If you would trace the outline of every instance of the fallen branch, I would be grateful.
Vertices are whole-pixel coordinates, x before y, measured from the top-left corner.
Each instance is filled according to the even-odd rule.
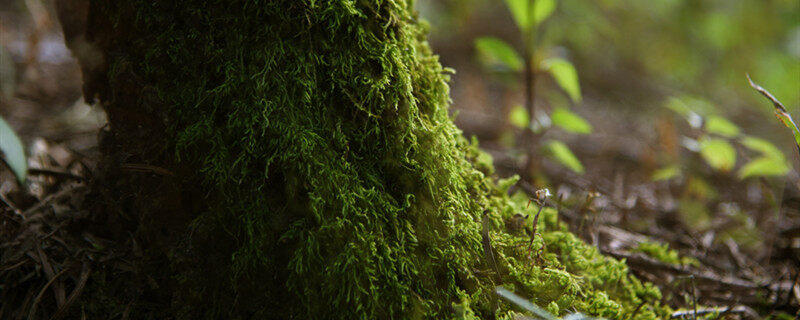
[[[739,291],[744,290],[752,290],[765,288],[768,286],[760,285],[745,280],[731,277],[722,277],[708,271],[698,270],[684,266],[668,264],[642,254],[633,254],[607,249],[601,249],[601,252],[611,255],[619,259],[625,259],[629,265],[637,266],[649,269],[655,268],[685,275],[691,275],[698,279],[717,283],[730,289]]]

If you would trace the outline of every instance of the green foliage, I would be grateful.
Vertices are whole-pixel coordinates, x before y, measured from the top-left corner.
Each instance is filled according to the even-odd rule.
[[[722,136],[731,138],[739,135],[740,131],[739,127],[734,124],[726,119],[722,117],[714,115],[710,115],[706,120],[705,127],[706,132],[717,134]]]
[[[732,170],[736,162],[736,151],[731,143],[736,142],[759,154],[756,158],[740,168],[737,176],[742,180],[751,177],[783,176],[791,170],[790,165],[783,153],[769,141],[741,134],[740,128],[725,118],[716,114],[715,106],[701,99],[686,97],[679,98],[673,97],[666,101],[665,106],[685,118],[690,125],[696,128],[702,127],[706,133],[716,135],[723,138],[715,138],[703,137],[699,143],[699,151],[701,155],[714,169],[726,172]],[[658,172],[658,179],[654,173],[653,180],[659,180],[669,179],[679,172],[672,170],[673,165]],[[751,82],[754,87],[774,102],[776,106],[780,105],[767,91]],[[781,114],[780,107],[776,107],[776,114]]]
[[[2,117],[0,117],[0,150],[4,155],[3,159],[8,166],[12,171],[20,182],[25,182],[27,171],[27,161],[22,142],[21,141],[14,131]]]
[[[592,126],[585,120],[580,116],[576,114],[568,109],[564,108],[556,108],[552,113],[550,117],[552,121],[552,123],[570,132],[582,134],[588,134],[592,132]]]
[[[503,272],[503,287],[529,303],[515,299],[517,305],[523,305],[523,310],[543,309],[555,316],[561,316],[578,311],[592,316],[612,319],[629,318],[638,303],[661,300],[661,293],[650,284],[645,284],[630,276],[627,266],[623,263],[601,255],[595,247],[587,246],[573,234],[566,231],[565,226],[558,227],[557,211],[552,208],[544,208],[539,219],[537,229],[540,236],[535,237],[530,248],[526,245],[531,238],[523,233],[502,232],[501,221],[493,220],[496,229],[489,233],[496,252],[495,258],[509,269]],[[502,220],[508,220],[517,213],[532,216],[540,209],[535,205],[528,206],[528,197],[518,192],[509,198],[511,204],[499,213]],[[669,311],[659,306],[652,308],[641,308],[634,319],[655,319],[669,316]],[[530,228],[533,223],[532,219],[525,222],[525,227]],[[513,306],[503,304],[502,309],[507,310]]]
[[[520,30],[528,30],[539,24],[548,18],[556,8],[556,0],[505,0],[509,10],[512,14],[516,23]]]
[[[567,145],[560,141],[556,140],[553,140],[548,143],[545,146],[555,160],[556,160],[560,163],[576,173],[580,174],[584,173],[584,168],[582,164],[578,158],[572,152]]]
[[[522,42],[526,47],[525,56],[521,58],[510,46],[498,39],[490,37],[479,38],[475,42],[476,48],[484,60],[501,62],[512,70],[521,71],[527,74],[525,79],[534,79],[540,71],[547,71],[554,78],[556,83],[564,90],[573,102],[578,103],[582,100],[577,71],[570,62],[558,57],[552,57],[539,62],[539,51],[549,51],[538,48],[536,39],[539,35],[539,30],[535,27],[545,20],[555,11],[557,4],[555,0],[505,0],[507,5],[520,31],[522,38]],[[531,115],[521,107],[513,107],[508,116],[510,122],[517,127],[533,131],[534,134],[541,134],[545,129],[550,127],[550,122],[570,132],[584,134],[589,134],[592,130],[591,125],[579,116],[564,108],[557,108],[549,118],[545,113]],[[546,147],[555,159],[575,172],[583,173],[584,169],[580,162],[563,142],[553,141]],[[525,65],[532,66],[530,70],[523,70]],[[547,123],[535,120],[548,119]],[[535,148],[535,146],[524,146],[524,148]],[[525,87],[533,84],[526,82]],[[533,106],[533,101],[528,102]]]
[[[749,149],[757,152],[761,155],[765,157],[776,158],[784,158],[783,154],[775,145],[770,142],[766,140],[755,137],[750,136],[746,136],[739,142],[743,145]]]
[[[701,99],[685,96],[683,97],[670,97],[665,103],[665,107],[672,110],[681,116],[693,127],[697,128],[701,127],[703,119],[702,115],[714,114],[715,110],[715,107],[707,101]]]
[[[797,40],[798,8],[795,1],[783,0],[767,3],[744,0],[715,1],[701,4],[685,0],[655,1],[620,0],[608,1],[574,1],[561,0],[559,4],[559,14],[572,17],[580,17],[580,24],[573,19],[553,19],[548,22],[549,37],[545,43],[560,43],[573,50],[572,61],[580,66],[581,75],[589,81],[597,81],[612,87],[614,92],[636,93],[631,91],[627,81],[616,81],[630,78],[645,79],[659,87],[666,84],[679,91],[713,98],[721,106],[725,106],[725,115],[738,115],[743,107],[762,112],[761,98],[749,93],[742,76],[749,72],[789,106],[797,106],[800,101],[800,66],[797,62],[800,50]],[[617,77],[607,77],[608,65],[635,72]],[[769,113],[761,112],[766,120]]]
[[[679,265],[693,265],[698,266],[701,264],[696,259],[689,257],[681,257],[676,250],[669,249],[669,244],[662,244],[654,242],[644,241],[646,242],[639,243],[637,247],[632,250],[636,252],[641,252],[657,260],[668,264]]]
[[[557,5],[556,0],[533,0],[533,8],[534,12],[533,16],[533,20],[534,25],[540,24],[552,15],[555,10]]]
[[[516,72],[522,71],[523,67],[523,61],[512,47],[500,39],[493,37],[482,37],[475,40],[475,45],[476,49],[487,65],[495,65],[499,64],[506,68]]]
[[[526,109],[520,105],[515,105],[509,113],[509,120],[511,124],[519,128],[527,128],[530,123],[530,117]]]
[[[759,153],[759,156],[741,168],[739,172],[739,177],[743,179],[756,176],[780,176],[784,175],[790,171],[790,166],[787,159],[781,151],[771,143],[765,140],[749,136],[741,140],[742,145],[750,149]]]
[[[794,137],[796,143],[799,148],[800,146],[800,130],[791,117],[788,112],[776,112],[776,117],[781,121],[783,125],[790,129]]]
[[[785,159],[781,158],[761,157],[753,160],[741,168],[739,172],[739,177],[743,179],[756,176],[782,176],[786,174],[790,171]]]
[[[798,151],[800,152],[800,128],[796,125],[788,111],[780,101],[764,88],[754,83],[751,78],[747,74],[747,78],[751,87],[753,88],[765,97],[770,100],[774,107],[774,111],[775,115],[783,125],[790,129],[793,134],[796,143],[798,147]]]
[[[732,170],[736,162],[736,152],[732,145],[728,142],[726,140],[713,138],[705,138],[700,143],[700,153],[701,155],[711,167],[717,170],[725,172]]]
[[[573,101],[577,103],[581,101],[581,92],[577,72],[573,65],[570,62],[560,58],[551,58],[542,62],[542,69],[548,71],[560,86],[569,96]]]
[[[676,165],[672,165],[658,170],[653,173],[651,179],[654,181],[663,181],[672,179],[680,176],[680,167]]]

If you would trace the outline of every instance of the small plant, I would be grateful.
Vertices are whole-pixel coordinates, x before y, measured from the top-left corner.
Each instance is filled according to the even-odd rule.
[[[740,153],[752,160],[740,166],[736,174],[741,179],[756,177],[782,176],[790,171],[790,165],[785,155],[772,143],[763,139],[743,133],[741,129],[719,113],[713,105],[699,98],[689,97],[671,97],[664,105],[684,118],[697,134],[692,137],[686,136],[682,137],[682,145],[689,150],[698,153],[712,169],[724,173],[733,172],[739,159],[738,145],[748,152]],[[681,167],[676,164],[671,164],[653,173],[652,179],[658,181],[671,179],[681,175]]]
[[[3,160],[15,175],[20,183],[24,182],[26,178],[27,168],[27,162],[22,142],[21,141],[14,131],[2,117],[0,117],[0,150],[4,155]]]
[[[525,106],[514,106],[509,113],[509,122],[525,131],[525,139],[517,145],[522,149],[527,150],[527,162],[521,176],[528,177],[536,170],[535,159],[536,146],[541,135],[553,124],[569,132],[580,134],[588,134],[592,132],[592,126],[582,118],[565,107],[556,108],[548,115],[535,109],[536,89],[536,79],[542,73],[548,73],[573,103],[580,103],[582,99],[577,71],[570,62],[553,54],[551,48],[540,48],[538,44],[540,27],[553,13],[557,7],[557,0],[505,0],[506,4],[514,19],[522,37],[523,49],[521,53],[502,40],[495,37],[483,37],[475,40],[475,46],[480,58],[491,69],[500,73],[523,74],[524,80]],[[550,140],[543,144],[545,151],[557,161],[571,170],[581,175],[584,171],[584,167],[567,145],[557,140]]]

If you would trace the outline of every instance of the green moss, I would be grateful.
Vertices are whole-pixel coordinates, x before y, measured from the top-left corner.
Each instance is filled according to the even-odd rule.
[[[654,242],[641,242],[633,251],[645,253],[647,255],[655,259],[668,264],[679,265],[693,265],[698,266],[701,264],[695,258],[687,257],[681,257],[677,251],[669,249],[669,244],[662,244]]]
[[[537,304],[562,314],[573,311],[624,319],[643,301],[649,304],[637,313],[636,319],[652,319],[666,315],[657,289],[630,276],[626,264],[606,257],[565,230],[555,230],[556,213],[549,208],[543,212],[533,248],[547,247],[531,258],[526,251],[528,236],[506,232],[503,221],[517,212],[531,213],[524,195],[506,196],[510,181],[495,183],[491,158],[466,141],[448,116],[448,76],[425,42],[425,29],[415,15],[412,1],[393,0],[375,1],[170,1],[92,1],[95,19],[109,18],[112,37],[103,46],[108,55],[110,92],[106,108],[116,131],[125,129],[119,114],[154,114],[166,127],[160,153],[141,155],[191,181],[198,176],[204,196],[191,200],[203,203],[189,223],[165,226],[180,235],[171,242],[151,244],[150,258],[165,255],[168,267],[159,271],[172,276],[172,305],[163,312],[182,318],[433,318],[511,316],[511,305],[498,302],[492,291],[496,285],[505,285]],[[500,265],[502,283],[497,284],[482,242],[483,219],[490,219],[488,234]],[[140,234],[157,227],[142,212]]]

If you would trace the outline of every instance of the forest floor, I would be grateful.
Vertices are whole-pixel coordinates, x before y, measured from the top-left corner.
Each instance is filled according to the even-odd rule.
[[[699,169],[702,180],[687,178],[653,182],[654,148],[675,148],[679,128],[670,121],[653,120],[639,110],[609,107],[609,97],[589,93],[580,112],[596,127],[593,135],[576,137],[554,135],[565,141],[586,165],[588,171],[581,176],[544,159],[540,166],[548,185],[534,186],[521,182],[514,189],[529,193],[544,187],[551,188],[562,219],[587,242],[596,246],[604,253],[626,261],[634,274],[661,287],[665,302],[677,310],[675,318],[692,318],[690,314],[722,313],[728,318],[754,319],[776,314],[797,315],[800,310],[800,196],[797,186],[798,173],[792,170],[784,181],[743,182],[729,175]],[[10,171],[0,165],[0,319],[17,319],[44,309],[55,318],[62,316],[83,292],[95,268],[111,268],[121,275],[132,272],[133,263],[141,253],[132,235],[108,235],[108,231],[83,228],[90,210],[83,197],[103,195],[90,187],[99,154],[98,138],[106,123],[100,108],[86,105],[82,99],[80,69],[64,44],[54,17],[46,8],[30,10],[27,16],[0,4],[0,42],[5,51],[0,53],[0,61],[12,61],[16,75],[0,79],[0,83],[14,83],[14,95],[0,97],[0,113],[22,137],[30,157],[28,182],[20,186]],[[489,88],[477,72],[459,64],[457,56],[442,55],[446,63],[460,71],[451,84],[455,110],[461,112],[456,121],[467,136],[478,135],[482,148],[493,156],[500,178],[518,173],[524,161],[521,151],[500,142],[501,131],[515,132],[503,117],[494,115],[487,106],[506,97]],[[694,156],[673,151],[690,163],[702,163]],[[686,207],[702,213],[703,219],[693,219]],[[1,301],[25,301],[20,305],[9,305]],[[8,293],[24,293],[24,297],[8,297]],[[127,318],[125,313],[113,317]]]

